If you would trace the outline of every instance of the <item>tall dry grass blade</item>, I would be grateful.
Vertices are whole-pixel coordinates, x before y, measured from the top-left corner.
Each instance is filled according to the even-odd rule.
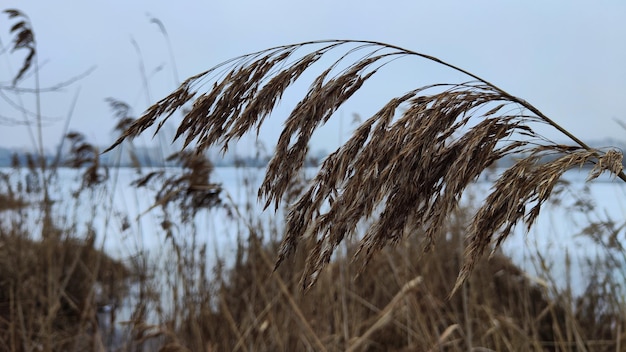
[[[397,309],[399,304],[404,297],[412,291],[416,290],[423,280],[422,276],[419,276],[409,281],[408,281],[379,314],[375,323],[370,326],[361,336],[356,337],[350,342],[346,350],[351,352],[359,349],[362,345],[366,343],[372,334],[379,330],[390,322],[394,313]]]
[[[486,169],[505,156],[526,155],[500,177],[484,205],[477,213],[470,228],[464,266],[457,283],[457,289],[485,250],[493,245],[497,247],[519,221],[531,226],[558,179],[568,169],[590,163],[595,164],[590,179],[607,170],[626,182],[626,176],[621,169],[621,153],[614,151],[604,152],[592,149],[529,103],[508,93],[480,77],[433,57],[384,43],[368,41],[332,40],[309,42],[276,47],[235,58],[187,80],[174,92],[153,106],[139,119],[132,123],[110,149],[127,139],[139,135],[159,120],[155,134],[175,111],[196,97],[193,107],[184,115],[175,138],[184,138],[184,147],[194,144],[196,152],[201,153],[214,145],[226,150],[230,142],[253,130],[257,131],[290,86],[324,57],[340,52],[327,68],[319,72],[306,93],[287,118],[259,192],[266,205],[278,207],[291,181],[302,168],[312,134],[321,126],[375,74],[398,57],[415,57],[430,60],[467,75],[473,81],[457,84],[436,84],[417,88],[391,100],[358,127],[351,138],[328,157],[306,191],[290,207],[284,236],[276,266],[293,254],[301,239],[311,236],[317,243],[308,254],[306,268],[301,281],[303,288],[310,287],[344,238],[355,233],[357,224],[364,219],[375,219],[365,234],[355,257],[365,265],[383,246],[400,242],[409,229],[424,228],[427,250],[444,230],[443,222],[457,206],[468,185],[475,181]],[[571,139],[576,146],[566,146],[554,143],[535,132],[536,125],[548,125]],[[205,84],[210,86],[204,93],[200,91]]]

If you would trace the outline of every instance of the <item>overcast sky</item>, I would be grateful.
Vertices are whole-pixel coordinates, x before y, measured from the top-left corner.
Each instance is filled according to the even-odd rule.
[[[44,142],[48,149],[57,145],[74,97],[78,96],[70,123],[71,129],[83,132],[96,144],[106,145],[112,141],[114,120],[104,98],[110,97],[128,102],[136,115],[175,88],[177,82],[235,56],[277,45],[320,39],[360,39],[381,41],[434,56],[472,72],[533,104],[563,126],[584,139],[611,137],[626,140],[626,132],[615,123],[615,119],[626,120],[626,1],[393,1],[269,1],[116,1],[42,1],[3,1],[3,9],[18,8],[30,17],[38,45],[42,87],[51,86],[96,67],[91,74],[62,91],[45,95],[40,108],[46,118]],[[438,70],[413,58],[390,66],[381,74],[387,81],[375,82],[355,103],[344,108],[323,132],[315,137],[313,148],[330,150],[347,137],[351,118],[354,113],[368,117],[390,98],[427,83],[464,79],[459,74]],[[0,100],[0,147],[32,147],[32,142],[25,127],[8,123],[12,120],[22,121],[22,116],[5,102]],[[9,85],[24,55],[5,53],[0,58],[0,82]],[[260,136],[267,143],[274,143],[290,104],[283,104]],[[165,26],[170,36],[178,75],[175,79],[166,42],[151,18],[158,18]],[[149,96],[143,88],[139,67],[140,59],[131,41],[139,46],[149,77]],[[11,42],[8,27],[13,23],[4,13],[0,17],[0,39],[5,47]],[[30,111],[36,110],[32,97],[22,95],[23,103]],[[26,80],[21,86],[32,86],[32,80]]]

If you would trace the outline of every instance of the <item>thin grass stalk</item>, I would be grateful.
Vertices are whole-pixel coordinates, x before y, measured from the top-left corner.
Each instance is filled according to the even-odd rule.
[[[405,297],[408,293],[418,288],[424,279],[420,276],[419,276],[407,282],[397,294],[393,298],[385,308],[383,308],[376,320],[363,334],[351,340],[346,351],[351,352],[356,350],[366,343],[369,338],[372,334],[386,325],[391,321],[394,312],[398,305]]]
[[[298,319],[301,325],[307,333],[308,337],[312,339],[312,343],[316,346],[315,349],[319,351],[328,351],[324,345],[319,338],[306,319],[297,303],[295,301],[287,286],[279,275],[273,275],[274,280],[278,283],[280,290],[283,294]],[[273,269],[274,266],[271,261],[263,251],[260,251],[261,257],[264,262],[268,267]]]
[[[462,298],[462,303],[464,322],[464,334],[466,349],[469,352],[473,351],[473,337],[474,337],[472,325],[472,316],[470,313],[469,308],[470,304],[469,299],[469,284],[467,281],[462,284],[460,293]]]
[[[228,324],[230,328],[235,335],[239,341],[245,341],[243,336],[238,327],[237,323],[234,319],[230,311],[229,307],[225,303],[224,298],[220,299],[221,306],[221,310],[225,313]],[[248,349],[245,344],[246,343],[236,344],[244,351],[248,351]]]
[[[286,299],[289,306],[292,309],[296,316],[298,321],[312,341],[311,342],[316,346],[315,349],[321,351],[328,351],[310,325],[307,321],[299,306],[298,306],[283,279],[279,275],[275,274],[271,277],[278,285],[281,292]],[[254,233],[253,227],[240,211],[238,207],[234,206],[233,208],[237,217],[242,220],[250,233]],[[270,268],[274,269],[274,267],[267,255],[262,249],[259,253],[263,262]],[[234,200],[227,195],[230,201],[234,204]]]
[[[161,33],[166,41],[166,45],[168,50],[169,57],[171,65],[174,84],[179,85],[180,83],[177,66],[174,53],[169,35],[165,26],[161,20],[155,17],[150,17],[150,23],[153,23],[158,26]]]
[[[348,286],[349,282],[347,276],[347,265],[342,265],[339,270],[340,274],[339,279],[340,284],[341,306],[341,322],[343,338],[344,341],[349,341],[350,337],[349,320],[349,314],[347,302],[347,294]],[[344,251],[347,255],[347,247],[344,247]]]
[[[619,352],[620,350],[621,352],[621,342],[622,338],[621,329],[622,325],[620,322],[618,325],[617,323],[616,332],[615,351]]]
[[[245,344],[246,338],[251,334],[254,329],[258,328],[262,319],[264,319],[267,314],[271,317],[267,318],[271,321],[277,321],[272,315],[272,310],[278,302],[280,298],[276,297],[270,300],[267,299],[268,298],[267,293],[264,292],[266,298],[267,303],[263,309],[258,315],[257,319],[251,324],[247,327],[245,331],[241,334],[241,338],[238,339],[232,350],[236,351]],[[274,340],[281,345],[282,343],[281,339],[278,338]],[[284,350],[284,345],[279,346]]]

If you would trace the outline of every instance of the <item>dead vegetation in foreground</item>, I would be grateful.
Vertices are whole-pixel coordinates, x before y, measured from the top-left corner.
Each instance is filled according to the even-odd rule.
[[[229,210],[237,212],[232,224],[241,228],[241,239],[233,266],[207,267],[207,251],[200,237],[205,232],[182,222],[171,223],[154,236],[164,239],[165,267],[141,262],[141,255],[123,265],[93,250],[95,234],[80,234],[58,229],[44,241],[32,240],[28,229],[19,230],[18,224],[1,223],[0,272],[0,343],[9,351],[102,351],[436,351],[494,350],[499,351],[621,351],[626,341],[622,327],[625,323],[624,306],[616,289],[623,278],[613,276],[615,268],[599,264],[597,276],[589,277],[585,295],[578,297],[549,279],[532,280],[499,252],[478,261],[473,272],[455,295],[448,297],[462,265],[466,226],[473,212],[468,208],[458,208],[444,223],[446,236],[438,237],[431,251],[424,253],[423,229],[413,227],[399,245],[382,249],[363,270],[350,259],[358,248],[358,243],[348,241],[307,293],[303,295],[299,281],[306,267],[306,256],[298,253],[275,270],[273,261],[280,249],[280,242],[270,241],[282,233],[284,218],[276,217],[267,224],[257,214],[244,212],[245,208]],[[183,218],[169,212],[194,203],[179,199],[159,208],[170,222]],[[584,230],[602,242],[613,231],[601,223]],[[288,194],[297,195],[305,184],[295,183],[290,186]],[[310,239],[297,250],[305,253],[316,244]],[[171,180],[191,178],[178,176],[162,183],[163,189],[172,189]],[[130,316],[122,310],[131,309],[130,319],[123,323],[115,316]],[[172,292],[179,292],[174,300],[166,300]],[[54,223],[66,223],[67,219],[58,218]]]
[[[589,180],[606,171],[626,181],[626,176],[622,172],[622,154],[615,150],[603,151],[592,149],[523,99],[515,97],[486,80],[433,57],[387,44],[367,41],[329,40],[281,46],[238,57],[188,79],[175,91],[152,106],[126,129],[109,150],[157,124],[155,135],[174,112],[186,105],[194,103],[185,113],[174,137],[183,139],[185,148],[193,143],[196,153],[203,153],[212,146],[227,148],[230,142],[260,127],[290,86],[325,57],[330,56],[331,64],[321,71],[286,120],[258,194],[262,202],[277,209],[290,183],[303,167],[312,134],[323,124],[374,75],[400,57],[413,57],[430,60],[467,75],[473,81],[451,84],[435,84],[417,88],[391,100],[357,127],[352,137],[324,160],[317,175],[302,195],[290,206],[276,267],[293,255],[304,238],[313,237],[317,243],[306,253],[307,263],[301,281],[304,290],[310,288],[344,239],[353,235],[359,221],[374,219],[361,241],[354,258],[364,266],[386,245],[399,244],[405,236],[406,229],[414,226],[426,229],[423,234],[429,250],[436,238],[443,235],[443,224],[456,207],[467,187],[492,165],[505,156],[521,155],[519,161],[499,178],[486,202],[476,213],[468,229],[464,262],[453,291],[458,290],[484,252],[498,246],[519,222],[531,227],[561,175],[569,169],[589,164],[594,165]],[[535,132],[536,125],[546,125],[559,131],[574,142],[574,146],[557,144]]]
[[[348,250],[347,256],[330,263],[328,269],[321,273],[317,283],[305,295],[301,295],[298,282],[306,264],[302,254],[273,273],[272,259],[278,250],[278,246],[264,247],[257,238],[251,237],[244,259],[240,259],[220,287],[215,298],[217,310],[198,311],[182,325],[176,336],[193,350],[208,345],[217,351],[509,351],[622,351],[625,337],[618,327],[624,324],[623,309],[613,305],[605,311],[612,298],[591,283],[586,297],[573,298],[564,291],[554,292],[552,287],[543,286],[532,281],[505,257],[498,252],[489,260],[481,257],[463,289],[449,299],[448,295],[455,283],[455,277],[462,265],[459,237],[438,241],[431,252],[423,254],[419,248],[424,244],[417,233],[399,246],[382,250],[357,278],[353,279],[359,268],[349,264],[349,256],[354,253],[356,246]]]
[[[429,56],[382,43],[338,40],[287,45],[240,57],[191,78],[135,121],[127,115],[128,106],[111,99],[122,134],[116,145],[158,123],[156,132],[180,107],[193,101],[193,107],[185,113],[175,138],[184,138],[185,147],[195,142],[195,151],[172,154],[182,167],[174,176],[158,170],[141,176],[135,187],[156,187],[154,208],[162,217],[157,235],[163,242],[163,257],[152,262],[142,248],[121,262],[107,257],[94,241],[101,236],[120,236],[133,227],[124,214],[116,214],[118,228],[97,234],[93,220],[107,210],[100,195],[109,193],[109,171],[99,163],[99,150],[78,133],[67,133],[71,154],[68,165],[81,169],[72,210],[92,212],[83,232],[68,208],[61,209],[49,196],[61,164],[35,157],[29,162],[27,174],[42,182],[36,188],[14,187],[10,175],[2,174],[0,216],[0,348],[10,351],[293,351],[625,351],[625,310],[619,266],[600,262],[583,296],[576,297],[553,281],[532,281],[497,250],[518,222],[530,228],[566,170],[586,164],[593,164],[590,180],[607,171],[626,181],[619,152],[593,150],[525,101],[472,74]],[[339,58],[319,75],[288,118],[259,193],[268,207],[289,204],[286,217],[275,216],[271,225],[222,198],[221,187],[210,180],[212,166],[202,153],[212,145],[223,146],[260,126],[290,85],[329,54],[339,52]],[[469,75],[471,82],[421,86],[389,102],[357,128],[352,138],[326,159],[310,183],[298,183],[312,133],[373,76],[399,57],[420,57]],[[192,220],[222,206],[239,232],[241,241],[233,268],[208,268],[206,241]],[[29,18],[18,10],[7,10],[9,17],[17,21],[11,28],[13,48],[27,51],[24,63],[12,81],[13,85],[39,70],[36,43]],[[476,209],[458,206],[468,186],[502,157],[514,154],[524,156],[498,178],[486,202]],[[610,221],[583,230],[618,256],[625,252],[615,241],[623,228]],[[559,130],[576,144],[572,146],[556,144],[535,133],[533,126],[543,124]],[[369,224],[359,244],[353,241],[358,224]],[[38,140],[41,151],[41,116],[36,116]],[[12,172],[22,173],[16,162]],[[481,254],[492,251],[489,261]],[[282,235],[282,244],[272,240]]]

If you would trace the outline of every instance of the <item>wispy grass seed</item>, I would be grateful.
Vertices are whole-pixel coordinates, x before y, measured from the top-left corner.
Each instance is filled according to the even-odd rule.
[[[305,289],[311,286],[345,237],[355,233],[357,224],[364,219],[373,219],[373,223],[367,230],[354,257],[365,265],[384,246],[401,242],[409,228],[423,228],[429,245],[444,231],[444,221],[457,206],[466,188],[494,163],[505,156],[527,155],[501,175],[469,226],[465,261],[454,290],[459,288],[483,253],[498,246],[520,221],[530,228],[557,181],[566,170],[588,164],[594,165],[590,180],[607,171],[626,181],[626,176],[622,172],[622,154],[613,150],[603,152],[589,147],[525,100],[513,96],[486,80],[436,58],[383,43],[365,41],[331,40],[280,46],[236,58],[188,79],[175,91],[148,109],[143,116],[132,123],[110,149],[127,139],[139,135],[159,120],[155,134],[173,112],[195,99],[179,126],[175,138],[184,138],[184,148],[193,145],[198,154],[216,145],[226,150],[230,142],[253,130],[257,131],[290,86],[315,63],[332,51],[344,50],[341,56],[317,76],[306,93],[287,118],[258,194],[267,206],[278,207],[290,184],[302,169],[312,135],[383,66],[399,57],[414,56],[433,61],[470,76],[472,81],[458,84],[435,84],[417,88],[391,100],[358,127],[350,139],[327,157],[306,191],[289,208],[286,228],[276,265],[293,255],[300,241],[307,237],[315,239],[316,244],[309,253],[301,283]],[[537,124],[549,125],[571,139],[575,145],[569,146],[554,143],[534,131]],[[365,53],[353,62],[347,62],[355,52]],[[199,90],[208,83],[210,87],[204,93]]]

